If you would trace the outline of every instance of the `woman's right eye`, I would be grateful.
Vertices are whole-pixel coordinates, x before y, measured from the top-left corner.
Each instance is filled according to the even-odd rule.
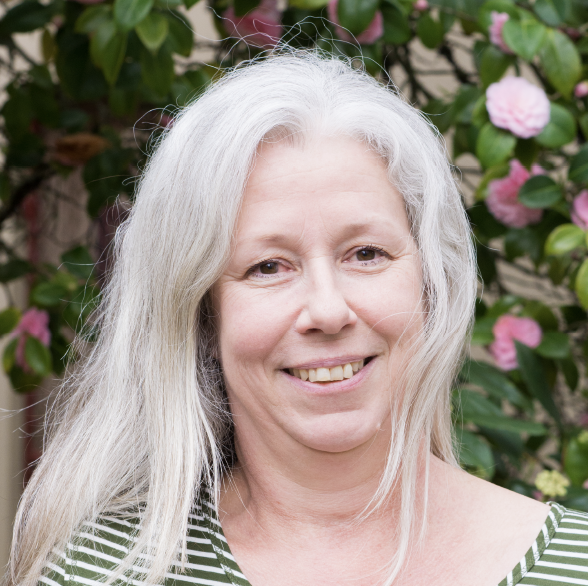
[[[282,262],[270,259],[257,263],[249,269],[248,274],[253,277],[260,278],[271,278],[289,270]]]

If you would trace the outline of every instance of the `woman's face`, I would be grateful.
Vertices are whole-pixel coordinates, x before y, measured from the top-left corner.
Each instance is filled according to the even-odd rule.
[[[217,312],[220,354],[238,439],[255,436],[278,446],[281,441],[294,442],[316,450],[335,452],[350,450],[372,440],[379,429],[388,433],[392,394],[401,390],[395,385],[422,324],[420,263],[401,196],[388,180],[384,161],[360,142],[338,138],[317,141],[303,148],[280,143],[262,146],[246,188],[236,231],[235,250],[227,269],[212,291]]]

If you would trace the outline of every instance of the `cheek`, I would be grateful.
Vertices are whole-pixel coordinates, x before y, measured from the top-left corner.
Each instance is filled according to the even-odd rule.
[[[219,289],[217,308],[219,319],[218,327],[221,358],[226,373],[229,366],[245,366],[249,369],[258,367],[275,349],[291,323],[280,305],[268,302],[267,296],[262,290],[242,290],[240,286],[229,283]]]
[[[407,263],[405,267],[382,276],[375,282],[366,281],[361,287],[355,286],[354,296],[354,307],[356,312],[369,327],[371,332],[386,339],[391,347],[395,346],[404,347],[409,340],[414,340],[415,335],[422,330],[423,322],[423,308],[420,272],[417,267]]]

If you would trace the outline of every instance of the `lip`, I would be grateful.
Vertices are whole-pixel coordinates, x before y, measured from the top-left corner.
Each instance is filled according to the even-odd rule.
[[[371,373],[374,364],[378,357],[374,356],[368,363],[351,378],[340,381],[334,381],[326,383],[312,383],[308,381],[304,381],[284,371],[280,371],[283,376],[287,377],[287,380],[302,390],[310,394],[319,395],[328,395],[340,393],[353,390],[364,382]],[[334,366],[342,363],[333,363]]]
[[[331,368],[337,366],[342,366],[348,363],[354,362],[358,362],[362,360],[366,360],[371,357],[375,358],[375,355],[355,355],[351,356],[345,356],[322,360],[313,362],[305,363],[301,365],[290,365],[283,370],[290,368],[299,370],[302,369],[307,370],[321,368]]]

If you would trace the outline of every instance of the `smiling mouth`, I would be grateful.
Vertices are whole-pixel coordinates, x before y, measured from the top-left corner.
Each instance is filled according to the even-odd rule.
[[[347,363],[328,368],[299,369],[291,368],[284,370],[290,375],[305,381],[316,383],[326,383],[348,379],[354,376],[375,357],[372,356],[356,362]]]

